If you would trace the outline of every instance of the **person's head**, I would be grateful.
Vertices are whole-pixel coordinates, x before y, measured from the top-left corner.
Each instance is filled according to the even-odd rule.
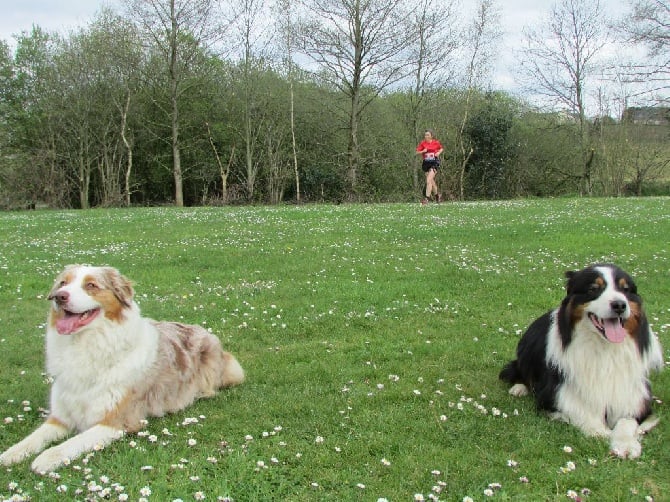
[[[427,140],[432,140],[434,137],[433,131],[431,130],[426,130],[424,134],[424,139]]]

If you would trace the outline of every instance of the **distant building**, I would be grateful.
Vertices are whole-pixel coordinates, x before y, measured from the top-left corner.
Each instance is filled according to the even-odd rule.
[[[632,107],[625,109],[622,119],[625,122],[629,122],[634,124],[647,125],[670,125],[670,107]]]

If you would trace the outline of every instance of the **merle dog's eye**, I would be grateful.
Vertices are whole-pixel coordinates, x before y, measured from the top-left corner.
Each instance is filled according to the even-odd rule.
[[[87,283],[86,283],[85,287],[87,290],[91,290],[96,289],[98,288],[97,284],[93,282],[89,282]]]

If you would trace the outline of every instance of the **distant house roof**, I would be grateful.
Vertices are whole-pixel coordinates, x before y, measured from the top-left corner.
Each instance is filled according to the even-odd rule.
[[[636,124],[651,125],[670,125],[670,107],[631,107],[626,109],[623,114],[623,120]]]

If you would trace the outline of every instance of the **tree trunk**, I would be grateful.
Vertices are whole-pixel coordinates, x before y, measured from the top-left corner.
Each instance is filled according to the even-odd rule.
[[[352,98],[352,105],[349,128],[348,159],[348,176],[353,196],[357,190],[357,173],[359,165],[358,123],[357,115],[358,97],[357,92]]]
[[[130,207],[130,180],[133,164],[133,152],[132,147],[126,135],[127,118],[130,102],[130,91],[127,97],[125,106],[122,112],[121,135],[122,140],[127,151],[127,157],[125,173],[124,194],[125,202],[126,206]]]
[[[252,133],[251,129],[252,127],[250,113],[251,104],[247,100],[247,105],[245,123],[245,145],[246,177],[246,186],[247,196],[249,200],[252,200],[255,188],[255,173],[254,164],[255,160],[253,157],[254,153],[254,149],[252,146]]]
[[[180,156],[179,131],[178,85],[178,46],[177,33],[178,29],[175,8],[175,0],[171,0],[170,5],[171,28],[170,35],[170,66],[169,71],[170,75],[171,107],[172,153],[173,155],[173,174],[175,186],[175,205],[182,208],[184,204],[183,197],[183,184],[181,163]]]
[[[78,163],[78,172],[80,209],[88,209],[89,206],[90,168],[88,162],[88,151],[83,138],[79,138],[79,148],[77,161]]]
[[[227,203],[227,180],[230,169],[234,156],[235,148],[233,144],[231,151],[231,155],[227,166],[225,168],[221,161],[220,156],[213,140],[209,123],[206,122],[205,125],[207,129],[210,144],[212,148],[219,170],[222,183],[222,199],[224,203]]]
[[[297,152],[295,132],[294,102],[294,93],[292,75],[290,75],[290,122],[292,142],[293,164],[295,177],[296,191],[296,200],[299,204],[301,200],[300,189],[300,180],[298,167]]]
[[[226,203],[228,202],[228,195],[227,180],[234,160],[235,150],[235,145],[232,145],[229,159],[228,164],[225,170],[224,170],[222,165],[221,168],[222,192],[223,202]]]
[[[360,9],[360,3],[354,2],[354,14],[352,17],[352,22],[353,26],[352,33],[354,44],[353,71],[350,90],[351,94],[351,108],[350,113],[348,154],[349,166],[349,173],[348,173],[352,195],[356,195],[358,187],[357,181],[360,157],[358,137],[358,128],[360,120],[361,110],[361,94],[363,63],[364,40],[363,39],[363,24]]]
[[[89,193],[90,177],[83,152],[80,152],[79,159],[79,189],[80,209],[89,209],[89,204],[88,197]]]
[[[178,207],[183,207],[184,203],[183,198],[183,184],[181,164],[180,156],[179,137],[178,109],[175,96],[173,100],[172,133],[173,172],[175,185],[175,205]]]

